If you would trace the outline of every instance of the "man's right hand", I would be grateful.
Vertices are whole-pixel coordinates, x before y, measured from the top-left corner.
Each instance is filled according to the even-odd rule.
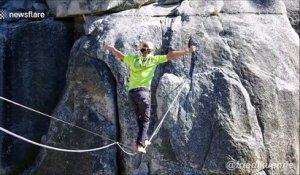
[[[111,51],[115,49],[113,46],[109,45],[104,45],[104,49]]]

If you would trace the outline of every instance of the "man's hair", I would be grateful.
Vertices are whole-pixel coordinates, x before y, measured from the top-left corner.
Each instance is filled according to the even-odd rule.
[[[153,52],[155,48],[152,42],[148,41],[145,41],[141,43],[141,48],[145,47],[150,49],[151,52]]]

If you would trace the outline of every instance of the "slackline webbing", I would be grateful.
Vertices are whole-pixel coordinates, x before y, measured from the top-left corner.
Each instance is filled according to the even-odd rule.
[[[27,142],[37,146],[53,150],[57,151],[68,152],[78,153],[89,152],[96,151],[110,147],[116,144],[116,142],[114,142],[105,146],[97,148],[89,149],[76,150],[70,149],[65,149],[49,146],[32,141],[21,136],[7,130],[1,127],[0,126],[0,130],[12,136]]]
[[[0,99],[18,106],[31,111],[42,115],[50,118],[64,123],[68,125],[72,126],[89,133],[100,137],[107,140],[114,142],[108,145],[111,145],[108,147],[115,145],[115,144],[125,153],[129,155],[134,155],[137,153],[133,153],[126,151],[124,147],[125,147],[130,150],[131,150],[131,148],[119,142],[109,138],[103,136],[99,134],[89,130],[73,124],[57,118],[39,111],[26,106],[16,102],[8,99],[1,96],[0,95]],[[27,139],[21,136],[19,136],[18,139],[24,138],[23,141],[29,141],[29,139]],[[4,130],[8,131],[10,133],[6,133],[8,134],[13,133],[7,130],[3,128],[2,128],[1,131],[6,132]],[[72,152],[72,150],[70,151],[64,151],[67,152]],[[65,149],[63,149],[57,148],[60,149],[61,151]],[[39,146],[41,145],[36,145],[39,143],[35,144],[35,145]],[[75,151],[73,150],[73,152],[77,152]],[[3,131],[2,129],[4,129]],[[34,144],[33,142],[32,144]],[[44,146],[46,146],[45,144]],[[41,147],[43,147],[42,145]],[[99,148],[101,148],[100,146]],[[49,149],[51,149],[50,147]],[[58,149],[57,151],[59,151]]]
[[[57,118],[39,111],[13,101],[8,99],[1,96],[0,95],[0,99],[18,106],[23,108],[34,112],[53,119],[75,127],[84,131],[103,138],[104,139],[114,142],[104,146],[100,147],[91,149],[77,149],[79,150],[71,149],[67,149],[59,148],[42,144],[33,141],[16,134],[0,126],[0,130],[12,136],[32,144],[40,147],[57,151],[68,152],[76,153],[80,153],[96,151],[108,148],[112,146],[116,145],[125,153],[132,156],[136,154],[136,152],[133,153],[126,151],[124,147],[130,149],[129,147],[119,142],[112,139],[108,138],[89,130],[73,124]],[[181,84],[182,86],[178,92],[174,99],[171,103],[168,109],[157,126],[150,138],[149,141],[150,142],[160,129],[162,125],[162,124],[171,108],[172,108],[175,102],[179,96],[184,87],[184,80]]]
[[[166,117],[170,110],[173,106],[175,102],[179,96],[184,87],[184,80],[181,84],[182,86],[178,92],[174,99],[171,103],[168,109],[165,113],[161,120],[154,131],[152,135],[150,136],[149,140],[150,144],[152,140],[155,135],[157,134],[161,127]]]
[[[70,125],[86,132],[88,132],[92,134],[100,137],[104,139],[109,140],[113,142],[118,142],[116,141],[111,139],[103,136],[99,134],[89,130],[76,125],[58,118],[52,116],[39,111],[34,109],[21,104],[14,101],[8,99],[1,96],[0,95],[0,99],[4,100],[5,101],[21,107],[31,111],[39,114],[50,118],[64,123]],[[125,146],[124,144],[123,146]]]

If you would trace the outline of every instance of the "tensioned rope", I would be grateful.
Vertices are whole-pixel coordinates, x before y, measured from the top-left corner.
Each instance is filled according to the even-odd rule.
[[[89,133],[93,134],[102,138],[114,142],[112,143],[101,147],[90,149],[75,150],[73,149],[64,149],[50,146],[38,143],[28,139],[9,131],[2,127],[0,127],[0,130],[12,136],[32,144],[38,146],[49,149],[57,151],[67,152],[80,153],[87,152],[96,151],[111,147],[111,146],[116,145],[125,153],[132,156],[136,154],[137,153],[132,153],[125,150],[124,147],[130,149],[129,147],[119,142],[112,139],[108,138],[89,130],[73,124],[60,119],[54,117],[50,115],[43,113],[39,111],[23,105],[16,102],[0,96],[0,99],[18,106],[23,108],[34,112],[53,119],[59,121],[77,128]],[[175,102],[179,96],[184,87],[184,82],[182,82],[182,86],[180,90],[178,92],[174,99],[171,103],[168,109],[164,115],[160,122],[154,131],[149,140],[150,143],[152,139],[157,134],[161,127],[163,122],[165,119],[168,113],[173,106]]]
[[[69,125],[73,127],[75,127],[86,132],[88,132],[94,135],[98,136],[102,138],[113,142],[118,142],[114,140],[99,134],[84,128],[71,123],[58,118],[52,116],[36,110],[29,107],[25,106],[21,104],[8,99],[1,96],[0,95],[0,99],[1,99],[8,102],[21,107],[31,111],[42,115],[53,119],[64,123]],[[126,147],[126,145],[120,144],[122,145]]]
[[[114,142],[105,146],[97,148],[92,149],[88,149],[78,150],[65,149],[49,146],[32,141],[21,136],[7,130],[1,127],[0,126],[0,130],[10,135],[15,137],[32,144],[38,146],[49,149],[57,151],[67,152],[80,153],[87,152],[96,151],[107,148],[116,144],[118,143]]]
[[[125,150],[123,147],[127,147],[125,148],[130,149],[129,147],[123,144],[119,143],[119,142],[109,138],[105,137],[104,136],[89,130],[71,123],[65,121],[52,116],[36,110],[21,104],[3,97],[1,96],[0,95],[0,99],[18,106],[31,111],[50,118],[64,123],[71,126],[79,129],[94,135],[98,136],[102,138],[114,142],[111,144],[117,144],[123,152],[129,155],[135,155],[135,153],[131,153]],[[21,140],[27,141],[25,138]],[[44,145],[44,147],[47,147],[47,145]],[[21,136],[19,136],[20,138],[18,139],[21,139]],[[4,130],[1,131],[5,132]],[[9,134],[11,133],[6,133]],[[40,146],[39,144],[38,146]],[[101,148],[100,146],[99,148]]]
[[[161,120],[154,131],[152,135],[150,136],[149,141],[151,144],[151,141],[156,134],[157,134],[161,127],[168,113],[173,106],[175,102],[179,96],[184,87],[184,80],[181,84],[182,86],[178,92],[174,99],[171,103],[168,109],[165,113]]]

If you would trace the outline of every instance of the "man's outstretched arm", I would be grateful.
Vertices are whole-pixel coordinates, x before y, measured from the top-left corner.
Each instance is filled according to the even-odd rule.
[[[185,54],[192,52],[196,50],[194,45],[193,47],[192,45],[192,47],[184,49],[185,50],[174,51],[170,51],[167,55],[167,59],[169,60],[173,60],[182,56]]]
[[[104,45],[104,48],[108,50],[116,57],[123,61],[124,57],[125,57],[124,54],[112,46],[108,45]]]

